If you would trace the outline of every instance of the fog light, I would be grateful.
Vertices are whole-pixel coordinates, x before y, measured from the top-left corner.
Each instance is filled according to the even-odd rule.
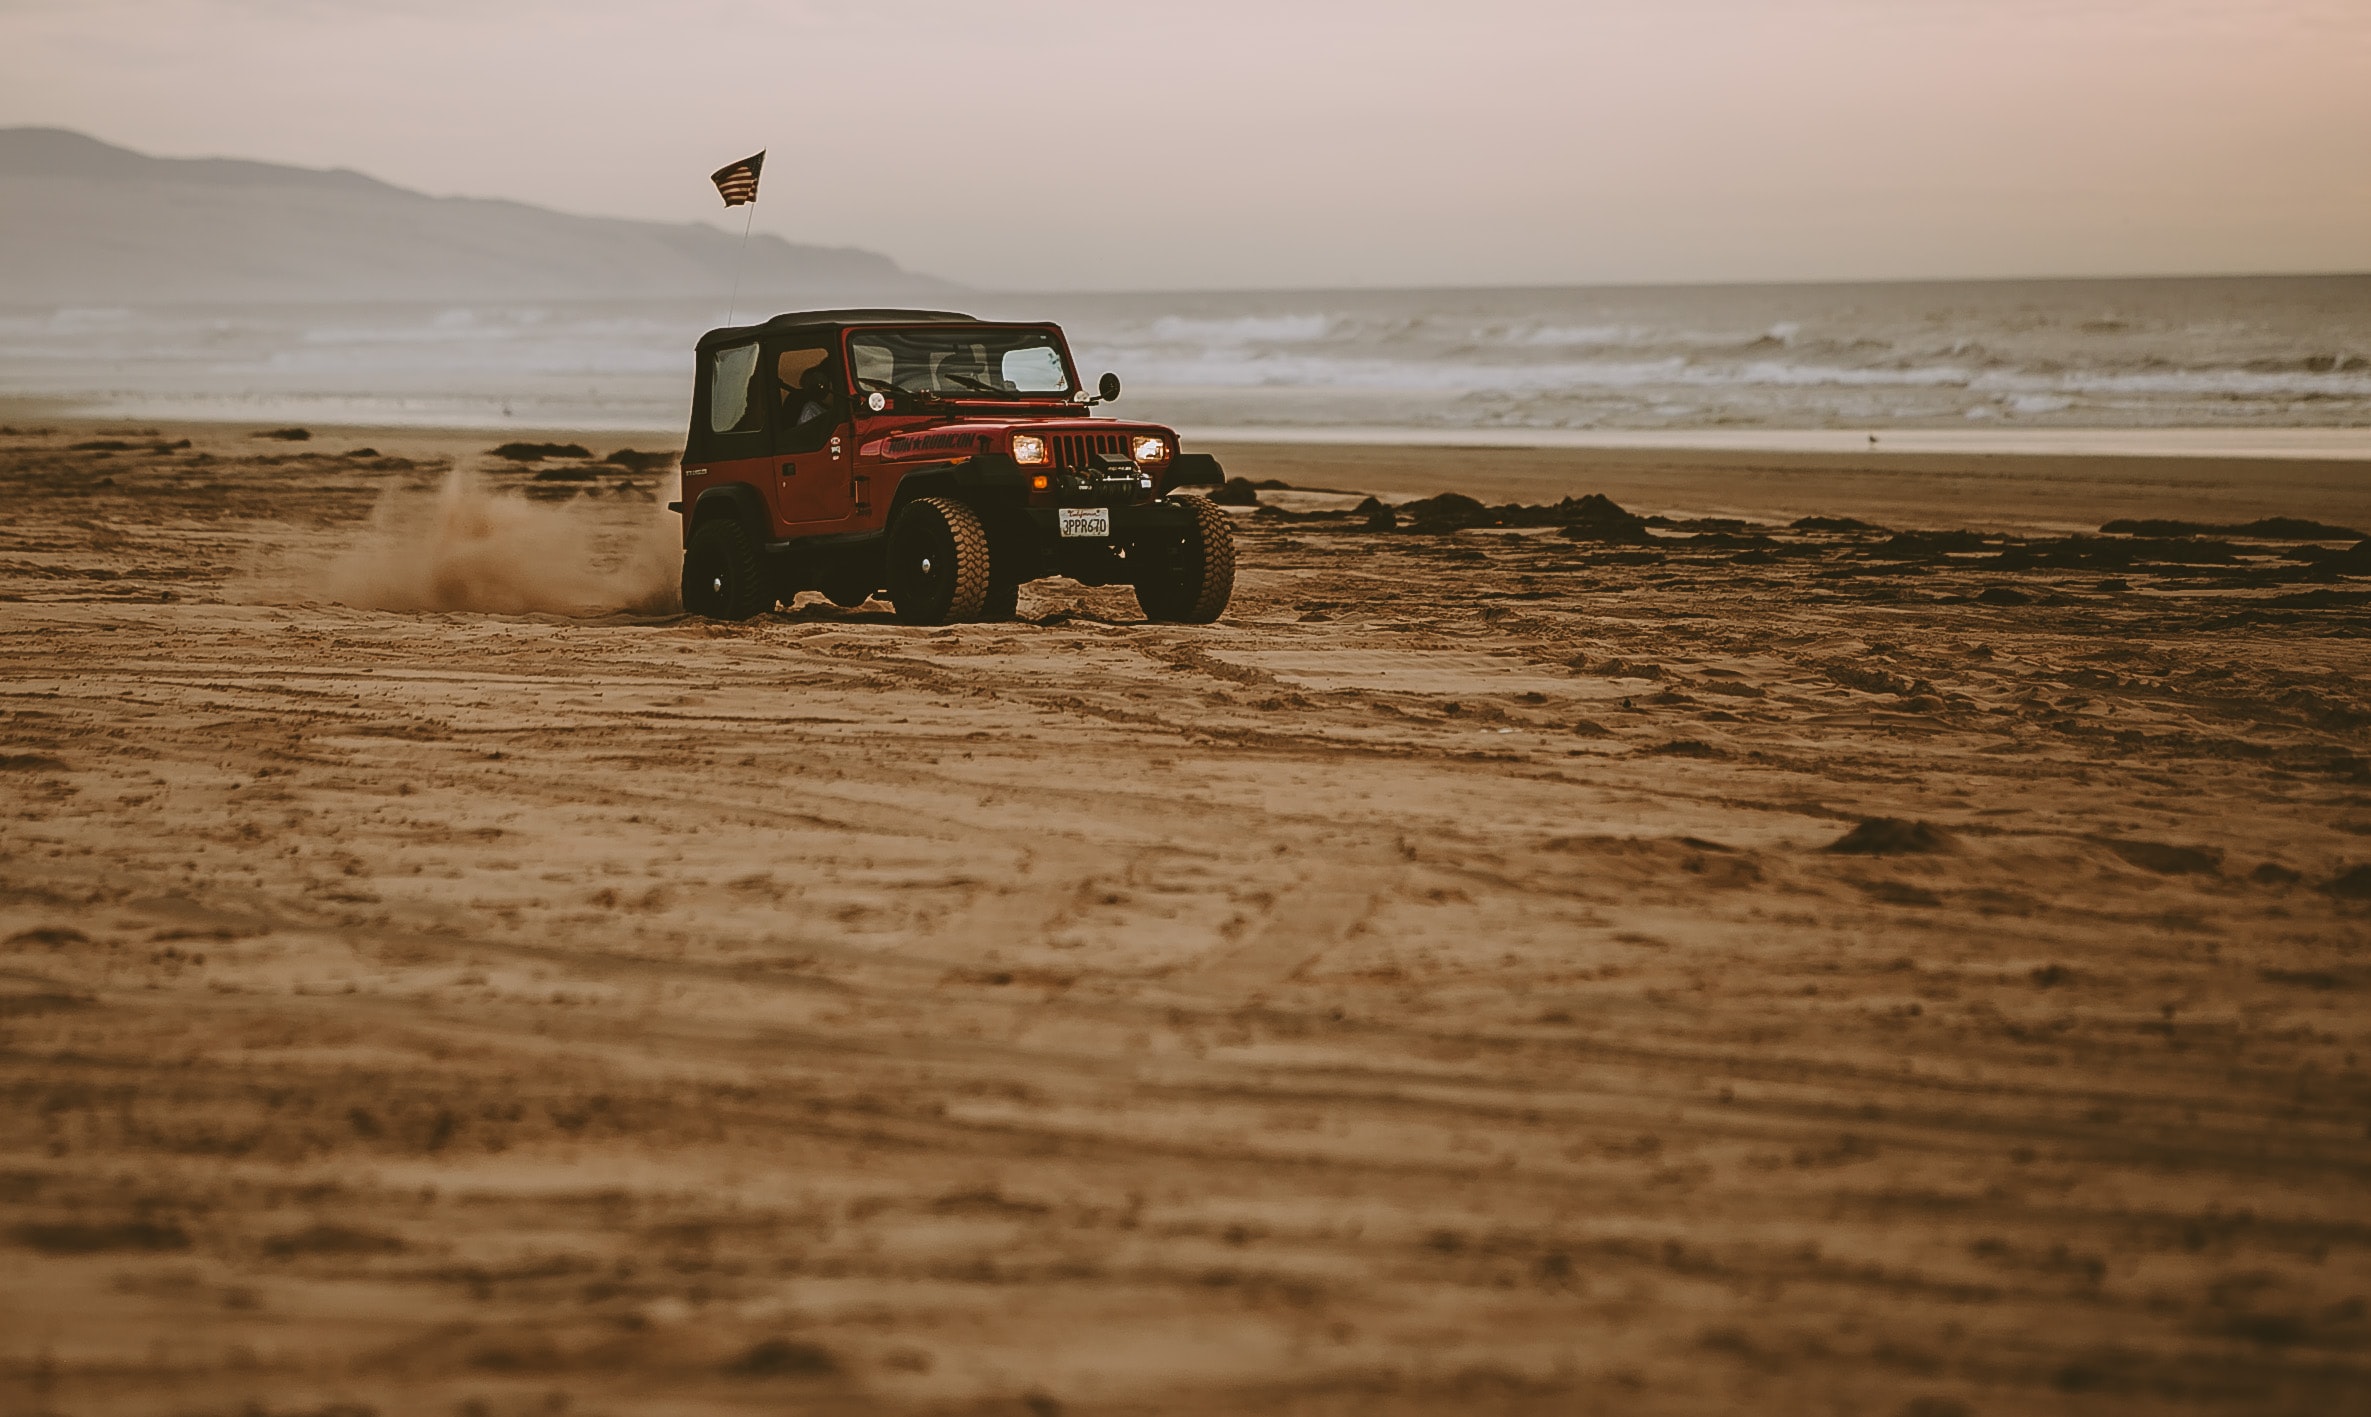
[[[1050,479],[1048,475],[1038,474],[1032,477],[1032,489],[1036,491],[1046,491],[1050,485]]]
[[[1016,463],[1023,465],[1046,465],[1050,460],[1045,439],[1030,435],[1015,435],[1011,442],[1012,455]]]
[[[1164,440],[1157,436],[1140,436],[1132,440],[1132,455],[1134,460],[1141,463],[1161,462],[1168,458],[1169,450]]]

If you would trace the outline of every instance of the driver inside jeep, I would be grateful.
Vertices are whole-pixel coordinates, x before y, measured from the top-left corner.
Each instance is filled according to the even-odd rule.
[[[792,447],[819,447],[826,429],[836,421],[838,399],[835,388],[837,367],[825,350],[783,351],[776,364],[785,418],[781,424]]]
[[[802,378],[798,397],[799,409],[793,421],[793,428],[802,430],[819,421],[829,419],[833,414],[835,401],[831,385],[831,366],[827,363],[808,370]]]

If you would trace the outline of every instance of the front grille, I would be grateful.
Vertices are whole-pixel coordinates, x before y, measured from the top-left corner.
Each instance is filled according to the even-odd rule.
[[[1067,470],[1085,470],[1091,468],[1095,454],[1115,454],[1125,457],[1128,451],[1126,434],[1067,434],[1057,433],[1048,436],[1056,467]]]

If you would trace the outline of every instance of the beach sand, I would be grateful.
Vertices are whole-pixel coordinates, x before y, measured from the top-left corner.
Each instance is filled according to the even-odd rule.
[[[2293,457],[2151,457],[1998,453],[1903,453],[1887,451],[1881,443],[1867,451],[1837,456],[1798,452],[1655,449],[1459,448],[1272,443],[1226,445],[1216,449],[1230,473],[1309,486],[1347,486],[1406,497],[1456,490],[1491,501],[1539,502],[1595,492],[1635,510],[1790,521],[1803,516],[1851,516],[1893,526],[2088,531],[2116,518],[2178,517],[2213,522],[2240,522],[2285,514],[2371,530],[2371,460]]]
[[[0,1088],[0,1407],[13,1412],[1821,1413],[2340,1412],[2370,1405],[2371,577],[2348,537],[2064,542],[2113,517],[2371,523],[2361,464],[1242,446],[1221,450],[1232,472],[1306,487],[1540,502],[1592,492],[1673,522],[1599,541],[1540,526],[1371,530],[1350,495],[1284,490],[1242,510],[1235,608],[1215,627],[1144,626],[1125,590],[1029,586],[1018,622],[921,629],[814,601],[738,626],[664,613],[666,472],[498,464],[485,434],[366,431],[275,443],[226,426],[0,434]]]

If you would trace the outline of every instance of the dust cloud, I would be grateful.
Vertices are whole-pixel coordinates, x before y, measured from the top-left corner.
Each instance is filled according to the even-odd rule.
[[[454,469],[434,491],[391,490],[380,499],[359,537],[321,565],[312,587],[321,597],[358,608],[394,611],[473,611],[503,614],[545,613],[580,617],[622,612],[660,614],[677,610],[680,545],[675,516],[650,503],[604,506],[584,501],[548,503],[492,488],[466,470]]]

